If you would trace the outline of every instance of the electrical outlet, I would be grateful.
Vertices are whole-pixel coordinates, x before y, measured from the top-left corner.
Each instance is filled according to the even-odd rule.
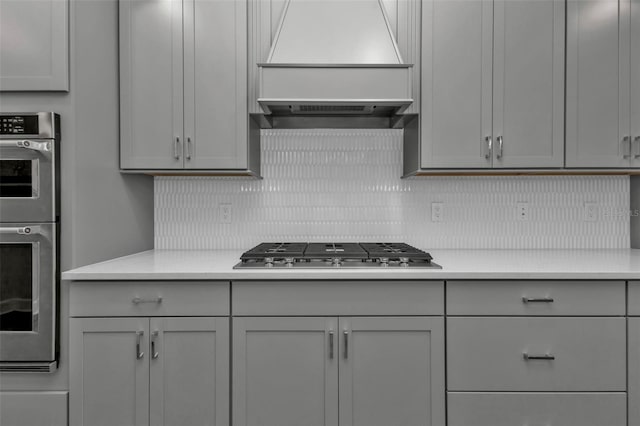
[[[596,203],[592,203],[588,202],[584,204],[584,221],[593,222],[597,221],[598,219],[598,204]]]
[[[529,219],[529,206],[527,202],[521,202],[517,204],[517,219],[520,221],[528,221]]]
[[[232,223],[232,205],[230,204],[220,204],[219,206],[219,210],[220,222],[225,224],[229,224]]]
[[[432,202],[431,205],[431,221],[434,222],[441,222],[443,221],[444,209],[443,203],[439,202]]]

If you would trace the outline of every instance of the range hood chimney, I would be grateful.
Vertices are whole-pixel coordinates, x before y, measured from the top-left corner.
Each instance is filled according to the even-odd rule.
[[[399,115],[412,103],[411,64],[404,65],[381,0],[287,0],[266,63],[259,64],[259,103],[265,113],[254,117],[263,128],[315,128],[404,127],[411,116]]]

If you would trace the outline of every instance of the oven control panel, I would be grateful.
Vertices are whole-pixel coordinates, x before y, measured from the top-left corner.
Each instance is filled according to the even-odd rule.
[[[5,135],[39,135],[38,116],[36,115],[2,115],[0,118],[0,134]]]

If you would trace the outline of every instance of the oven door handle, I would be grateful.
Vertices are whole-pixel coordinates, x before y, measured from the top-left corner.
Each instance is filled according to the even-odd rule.
[[[13,140],[9,141],[0,141],[0,147],[15,147],[37,151],[46,153],[51,152],[51,141],[42,142],[31,140]]]
[[[28,226],[26,227],[0,227],[0,234],[9,234],[26,235],[24,236],[32,235],[36,235],[41,233],[40,226]]]

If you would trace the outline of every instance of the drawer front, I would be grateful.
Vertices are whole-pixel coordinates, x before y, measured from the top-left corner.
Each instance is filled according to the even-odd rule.
[[[628,298],[628,314],[634,316],[640,316],[640,281],[629,281]]]
[[[625,281],[447,281],[447,315],[493,316],[497,315],[522,316],[574,316],[578,315],[599,316],[610,316],[625,315]]]
[[[224,316],[229,315],[230,301],[230,286],[228,282],[159,282],[120,281],[116,282],[72,282],[70,286],[70,316],[77,317],[128,316]]]
[[[556,318],[515,317],[485,318],[474,317],[470,318],[447,318],[447,337],[448,385],[451,391],[622,391],[626,390],[626,326],[624,318]]]
[[[568,426],[626,426],[626,396],[622,393],[589,393],[585,394],[575,393],[518,393],[514,394],[504,393],[448,393],[448,426],[504,426],[527,425]]]
[[[415,315],[419,316],[444,315],[444,283],[440,281],[332,281],[251,281],[233,282],[233,301],[232,311],[234,316],[252,315],[275,316],[300,315],[316,315],[320,316],[331,315]]]
[[[0,392],[0,425],[15,426],[66,426],[68,423],[68,415],[67,411],[68,399],[68,392],[64,391],[51,391],[35,392],[25,391],[23,392]]]

